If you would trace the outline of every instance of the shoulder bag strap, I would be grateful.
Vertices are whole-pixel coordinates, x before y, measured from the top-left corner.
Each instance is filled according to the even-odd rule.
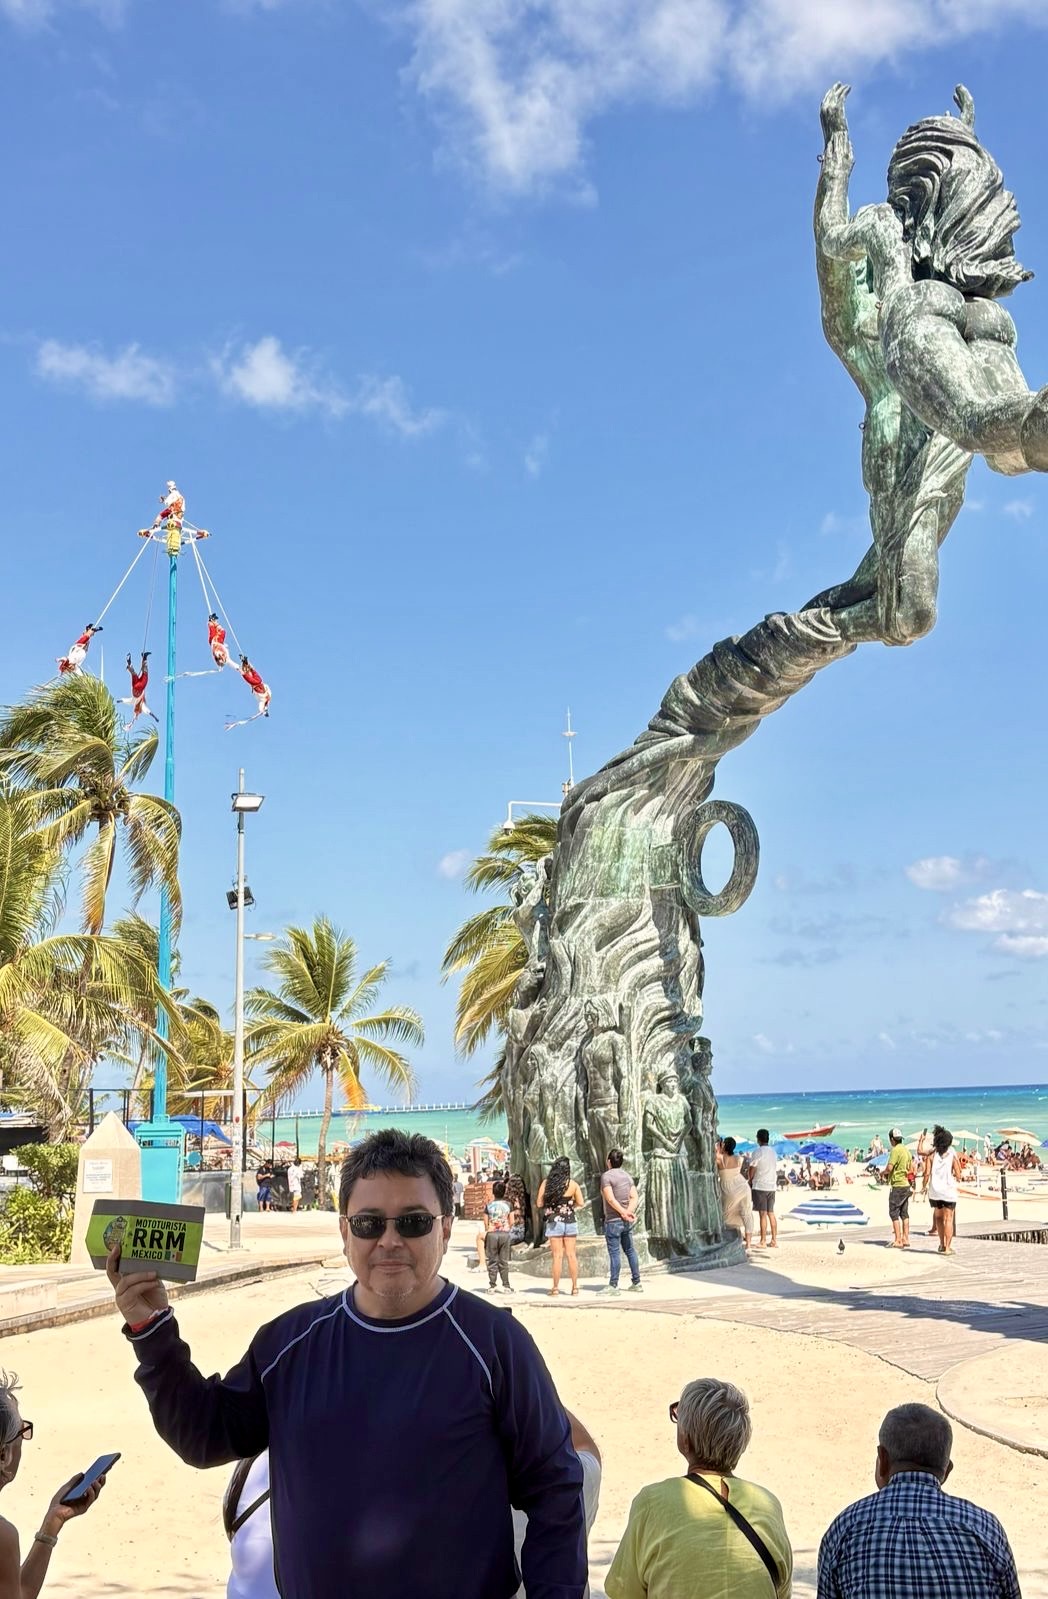
[[[743,1534],[759,1556],[767,1571],[777,1592],[781,1578],[775,1560],[763,1540],[747,1519],[704,1478],[697,1474],[689,1472],[687,1476],[689,1480],[707,1490],[724,1509],[734,1524]]]
[[[267,1488],[248,1506],[239,1512],[233,1521],[230,1532],[230,1540],[252,1515],[270,1498],[270,1490]]]

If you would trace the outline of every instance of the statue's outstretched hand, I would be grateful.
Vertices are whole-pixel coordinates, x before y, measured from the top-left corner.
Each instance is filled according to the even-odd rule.
[[[828,90],[821,103],[820,117],[825,143],[824,163],[828,161],[842,163],[850,170],[854,159],[844,107],[846,98],[850,91],[850,85],[837,82]]]

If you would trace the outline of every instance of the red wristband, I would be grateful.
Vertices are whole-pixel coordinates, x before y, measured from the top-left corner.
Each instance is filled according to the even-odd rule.
[[[159,1310],[155,1310],[142,1322],[135,1324],[127,1324],[132,1335],[139,1333],[152,1323],[159,1316],[164,1313]]]

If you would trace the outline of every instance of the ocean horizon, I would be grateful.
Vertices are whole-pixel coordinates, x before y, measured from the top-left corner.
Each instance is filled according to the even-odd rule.
[[[719,1133],[751,1138],[759,1126],[784,1134],[833,1124],[832,1140],[844,1146],[866,1145],[877,1133],[884,1140],[890,1127],[898,1124],[906,1137],[939,1123],[957,1132],[982,1135],[1010,1125],[1036,1133],[1038,1143],[1048,1139],[1048,1084],[1031,1084],[850,1090],[824,1090],[765,1094],[725,1095],[719,1098]],[[380,1128],[402,1125],[448,1145],[459,1156],[473,1139],[488,1137],[500,1143],[507,1137],[504,1119],[484,1123],[471,1108],[455,1108],[386,1107],[349,1116],[333,1115],[327,1144],[355,1141]],[[316,1153],[320,1112],[308,1110],[258,1122],[259,1138],[296,1146],[303,1155]]]

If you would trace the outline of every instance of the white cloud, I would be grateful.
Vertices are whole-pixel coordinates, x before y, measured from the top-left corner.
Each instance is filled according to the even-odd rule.
[[[400,377],[395,375],[384,378],[368,376],[361,379],[356,392],[350,399],[349,406],[354,412],[369,417],[404,437],[418,437],[443,425],[448,419],[448,412],[435,408],[414,409],[412,405],[408,389]]]
[[[1021,890],[995,889],[988,893],[955,906],[946,915],[945,922],[956,929],[996,935],[993,940],[994,947],[1006,953],[1029,959],[1048,957],[1048,894],[1031,889]]]
[[[1021,958],[1048,958],[1048,935],[1042,936],[1001,934],[995,941],[996,947]]]
[[[768,1056],[791,1055],[795,1052],[793,1043],[777,1044],[761,1031],[753,1036],[752,1041],[760,1052]]]
[[[698,621],[694,615],[687,614],[666,625],[664,630],[666,636],[671,642],[680,643],[696,636],[698,629]]]
[[[536,478],[544,468],[548,454],[550,441],[548,433],[543,432],[535,435],[527,447],[524,457],[524,465],[529,475]]]
[[[231,397],[260,410],[299,413],[316,409],[335,417],[345,414],[349,403],[336,384],[319,372],[315,359],[306,351],[286,353],[280,340],[272,335],[266,335],[235,353],[229,348],[211,361],[211,369],[222,391]]]
[[[444,854],[437,865],[437,871],[439,875],[448,880],[455,880],[461,878],[471,859],[471,851],[467,849],[460,849]]]
[[[629,104],[685,106],[723,84],[765,101],[822,91],[830,81],[910,58],[921,48],[942,48],[1016,20],[1045,24],[1045,0],[884,0],[681,0],[372,0],[379,12],[410,35],[413,50],[407,75],[438,118],[448,151],[497,190],[520,195],[566,184],[578,195],[590,193],[584,176],[588,127],[601,114]],[[915,108],[915,115],[944,110],[944,104]]]
[[[877,1036],[879,1041],[886,1050],[893,1052],[897,1051],[898,1046],[892,1036],[887,1031],[880,1031]]]
[[[157,406],[169,406],[176,396],[173,366],[142,353],[137,344],[131,344],[110,357],[93,345],[64,344],[56,340],[44,340],[37,350],[35,369],[40,377],[69,388],[81,389],[94,399],[102,401],[131,400]]]
[[[1032,500],[1026,499],[1014,499],[1006,502],[1002,508],[1003,514],[1017,521],[1029,520],[1034,515],[1034,505]]]
[[[822,536],[851,535],[869,532],[869,518],[858,514],[844,516],[830,509],[823,517],[819,526],[819,531]]]
[[[967,879],[967,874],[961,861],[956,857],[944,856],[923,858],[905,867],[905,873],[912,883],[920,889],[938,892],[946,892],[961,886]]]

